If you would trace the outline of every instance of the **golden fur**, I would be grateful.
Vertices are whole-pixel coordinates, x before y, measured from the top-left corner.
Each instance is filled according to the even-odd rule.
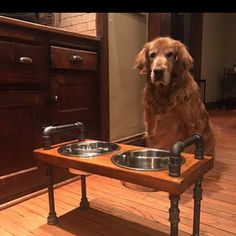
[[[206,155],[214,155],[215,144],[215,140],[208,113],[201,99],[200,91],[198,85],[194,80],[189,70],[193,67],[193,60],[185,45],[181,42],[168,37],[159,37],[150,42],[146,43],[143,48],[137,56],[136,60],[135,67],[139,69],[141,74],[147,75],[148,80],[144,92],[143,102],[144,104],[144,118],[146,129],[147,146],[153,148],[157,148],[169,150],[175,142],[191,137],[193,134],[198,133],[202,135],[204,140],[204,151]],[[193,153],[192,148],[185,150]]]

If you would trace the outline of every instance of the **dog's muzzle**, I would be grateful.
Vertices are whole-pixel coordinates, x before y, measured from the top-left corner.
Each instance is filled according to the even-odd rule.
[[[155,80],[158,81],[162,80],[164,77],[164,69],[156,69],[152,72],[154,72]]]

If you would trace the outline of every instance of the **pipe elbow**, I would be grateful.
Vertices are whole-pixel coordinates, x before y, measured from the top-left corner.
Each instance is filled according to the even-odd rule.
[[[77,127],[84,130],[84,124],[81,122],[77,122],[75,123],[76,127]]]
[[[52,133],[53,133],[55,129],[53,126],[49,126],[45,128],[44,128],[43,132],[43,136],[48,136]]]
[[[203,137],[198,133],[194,134],[194,135],[196,139],[196,145],[202,145],[203,143]]]
[[[179,157],[181,152],[184,150],[185,146],[184,142],[180,141],[176,143],[172,146],[171,151],[171,156],[178,157]]]
[[[194,135],[196,139],[195,146],[196,144],[195,157],[195,158],[199,160],[203,160],[204,158],[204,154],[203,145],[204,141],[202,136],[199,134],[197,133]]]
[[[80,130],[80,138],[81,140],[85,140],[85,127],[83,123],[81,122],[77,122],[75,123],[76,127]]]

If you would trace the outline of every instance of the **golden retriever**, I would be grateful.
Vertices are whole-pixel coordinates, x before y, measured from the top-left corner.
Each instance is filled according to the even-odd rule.
[[[143,102],[144,108],[144,118],[146,129],[146,139],[148,147],[169,150],[175,142],[191,137],[195,133],[201,134],[204,140],[204,154],[214,156],[215,140],[208,113],[202,101],[198,84],[194,80],[189,70],[193,67],[193,60],[185,45],[179,41],[168,37],[159,37],[145,44],[143,48],[136,57],[135,68],[139,69],[140,73],[147,75],[147,83],[144,92]],[[193,147],[185,150],[192,153],[194,151]]]

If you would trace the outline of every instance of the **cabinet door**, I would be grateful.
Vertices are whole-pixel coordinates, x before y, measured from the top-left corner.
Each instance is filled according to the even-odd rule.
[[[85,132],[86,138],[92,138],[96,139],[98,134],[98,95],[97,80],[96,73],[84,71],[81,71],[77,73],[56,73],[52,74],[51,79],[51,104],[51,108],[52,124],[56,125],[63,124],[72,123],[78,121],[83,122],[85,126]],[[74,138],[76,134],[72,132],[63,135],[64,139],[57,140],[59,141],[69,140]]]
[[[0,141],[1,148],[0,149],[1,154],[0,155],[1,160],[0,171],[1,175],[5,175],[10,173],[29,168],[33,166],[35,162],[32,158],[31,152],[33,148],[41,145],[40,136],[43,118],[42,117],[43,98],[41,93],[35,93],[33,94],[29,92],[19,91],[0,91],[0,112],[1,116],[0,129],[1,130]]]
[[[1,133],[0,138],[0,190],[0,202],[13,198],[13,196],[20,195],[29,191],[29,187],[34,187],[41,184],[42,186],[42,180],[38,178],[39,176],[39,170],[34,159],[33,160],[32,151],[33,149],[42,145],[41,138],[41,130],[43,119],[42,115],[43,101],[43,94],[39,92],[32,93],[24,91],[0,91],[0,112],[1,116],[0,129]]]
[[[42,146],[42,126],[44,126],[44,111],[45,95],[39,91],[22,91],[18,90],[16,91],[0,91],[0,133],[1,131],[0,140],[0,204],[24,195],[46,186],[45,168],[43,163],[37,163],[33,156],[32,150]],[[68,172],[66,169],[56,168],[56,172],[55,181],[58,182],[63,179],[68,178]]]

